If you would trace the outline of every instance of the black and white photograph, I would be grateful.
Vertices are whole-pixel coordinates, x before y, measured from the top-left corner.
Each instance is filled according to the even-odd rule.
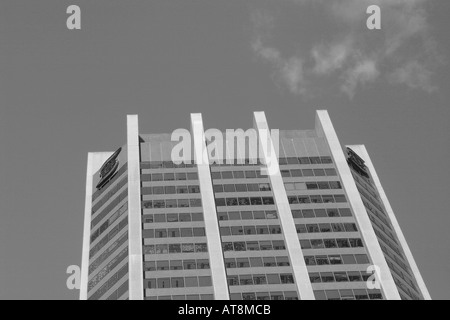
[[[450,212],[446,205],[450,195],[450,36],[450,0],[0,0],[0,300],[150,300],[169,317],[213,318],[227,316],[279,317],[296,311],[298,300],[450,300]]]

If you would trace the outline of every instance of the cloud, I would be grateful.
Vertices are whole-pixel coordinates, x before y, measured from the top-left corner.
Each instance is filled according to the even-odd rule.
[[[395,84],[403,84],[413,89],[420,89],[429,93],[431,93],[437,90],[437,87],[431,84],[431,78],[433,74],[431,71],[422,64],[417,61],[411,61],[399,68],[393,71],[389,76],[390,83]]]
[[[259,57],[271,64],[275,71],[274,75],[277,80],[278,81],[286,85],[289,89],[291,93],[298,94],[305,94],[306,90],[305,85],[305,79],[303,71],[303,63],[302,59],[295,56],[285,60],[281,55],[280,51],[271,47],[267,47],[263,45],[261,39],[257,39],[252,43],[252,47]]]
[[[376,80],[380,73],[377,68],[374,60],[367,59],[367,60],[362,61],[353,67],[347,70],[343,76],[344,82],[341,87],[341,90],[345,93],[351,98],[353,98],[355,94],[355,91],[358,85],[363,85],[368,82],[372,82]]]
[[[255,29],[252,47],[258,57],[272,65],[277,82],[286,85],[293,94],[306,95],[313,89],[322,88],[324,82],[336,79],[341,92],[353,98],[359,89],[367,85],[383,81],[396,85],[400,85],[430,93],[438,89],[433,82],[434,71],[442,62],[435,45],[429,45],[433,38],[430,34],[426,5],[430,0],[285,0],[304,11],[320,8],[324,13],[324,18],[313,23],[336,26],[335,30],[325,38],[308,45],[301,43],[302,51],[288,56],[274,45],[268,45],[274,39],[273,34],[278,24],[270,12],[255,11],[252,18]],[[381,22],[382,30],[370,31],[366,28],[367,8],[371,5],[378,5],[381,9]],[[314,30],[314,25],[307,31]],[[291,43],[298,41],[292,38]],[[315,85],[320,81],[321,86]]]

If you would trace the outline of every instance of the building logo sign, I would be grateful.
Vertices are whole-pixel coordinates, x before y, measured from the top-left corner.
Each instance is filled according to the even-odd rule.
[[[119,148],[103,165],[100,169],[100,180],[96,187],[99,190],[103,188],[111,179],[115,174],[116,173],[119,166],[119,161],[117,158],[121,152],[122,148]]]

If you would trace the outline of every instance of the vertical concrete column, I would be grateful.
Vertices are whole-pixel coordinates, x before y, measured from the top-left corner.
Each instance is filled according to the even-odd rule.
[[[254,112],[254,126],[258,133],[259,148],[260,156],[264,157],[262,162],[270,165],[277,170],[268,170],[270,183],[272,187],[274,198],[278,213],[291,265],[293,269],[296,286],[301,300],[315,300],[315,298],[304,259],[293,217],[290,208],[289,202],[279,168],[278,159],[270,133],[266,117],[264,112]]]
[[[431,300],[431,297],[415,261],[402,231],[392,208],[385,192],[382,186],[379,178],[376,172],[375,168],[367,151],[364,145],[350,145],[352,146],[347,146],[357,153],[365,162],[366,167],[369,169],[371,176],[387,214],[393,227],[395,232],[413,273],[418,285],[419,289],[423,296],[425,300]]]
[[[206,145],[203,123],[201,114],[191,114],[191,134],[194,140],[194,154],[197,165],[205,224],[206,233],[210,263],[212,278],[212,282],[214,289],[214,295],[216,300],[229,300],[229,291],[226,277],[226,273],[221,241],[212,181]]]
[[[127,115],[127,154],[128,176],[128,211],[129,233],[129,300],[144,300],[143,264],[142,241],[141,202],[140,159],[138,117],[137,115]]]
[[[89,260],[90,243],[91,223],[92,208],[93,182],[93,175],[100,169],[103,164],[114,152],[107,152],[99,153],[88,153],[87,165],[86,180],[85,208],[84,221],[82,256],[81,272],[80,293],[80,300],[87,300],[88,290],[88,282]]]
[[[331,152],[333,160],[343,185],[349,203],[354,214],[365,244],[368,253],[373,264],[378,267],[380,271],[379,278],[381,285],[381,289],[386,300],[399,300],[401,299],[393,278],[382,251],[368,215],[348,165],[340,143],[327,111],[323,110],[318,110],[316,116],[316,131],[320,137],[325,137]]]

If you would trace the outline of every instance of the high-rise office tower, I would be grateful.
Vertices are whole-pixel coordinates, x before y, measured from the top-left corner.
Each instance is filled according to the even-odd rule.
[[[366,150],[362,145],[342,147],[326,111],[317,111],[314,130],[280,130],[278,135],[266,135],[269,128],[264,112],[254,112],[254,135],[249,134],[246,146],[259,146],[259,156],[251,155],[228,139],[224,142],[225,158],[237,160],[222,164],[213,163],[209,149],[212,139],[206,139],[201,114],[192,114],[189,146],[194,157],[205,161],[174,163],[172,154],[179,141],[171,141],[171,134],[140,134],[137,116],[128,116],[127,143],[115,152],[89,154],[88,159],[82,272],[81,299],[230,299],[234,300],[349,299],[431,299]],[[267,162],[280,170],[264,170]]]

